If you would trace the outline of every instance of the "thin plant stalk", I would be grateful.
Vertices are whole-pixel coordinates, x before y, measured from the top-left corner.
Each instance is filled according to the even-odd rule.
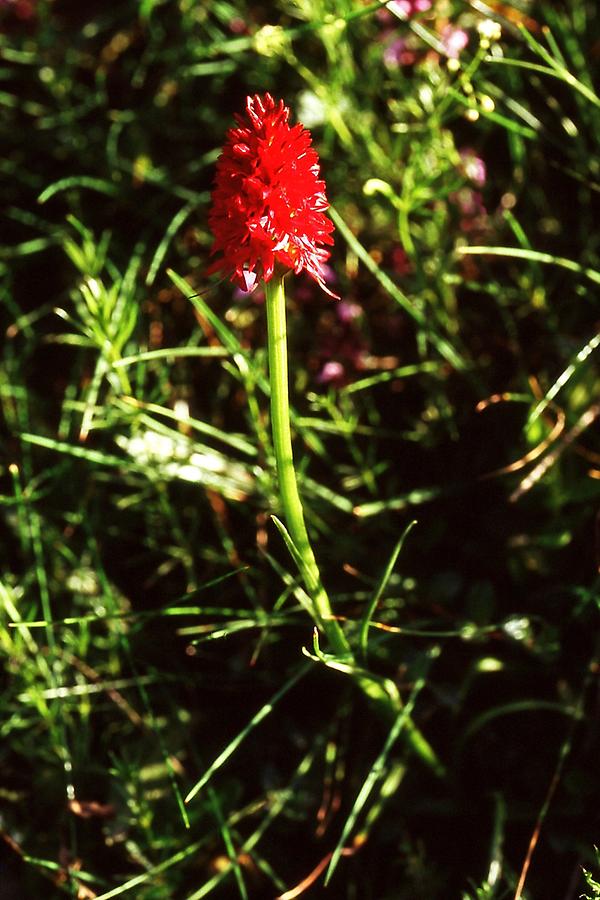
[[[284,276],[277,273],[265,284],[267,317],[269,374],[271,394],[271,424],[281,503],[288,533],[294,548],[294,556],[312,604],[315,621],[326,636],[335,655],[344,659],[342,667],[350,672],[356,683],[387,718],[395,718],[402,713],[402,703],[396,690],[390,693],[385,687],[382,680],[361,669],[356,668],[350,646],[340,624],[334,617],[328,595],[323,585],[306,526],[302,504],[299,494],[293,457],[290,422],[286,317]],[[404,729],[412,749],[428,766],[441,775],[443,768],[433,750],[410,718],[406,717]]]
[[[306,527],[303,509],[299,494],[293,457],[290,423],[288,377],[287,339],[284,276],[276,274],[265,285],[267,316],[269,372],[271,395],[271,423],[279,486],[279,491],[287,529],[298,553],[297,564],[314,608],[315,620],[326,636],[336,655],[349,656],[350,647],[341,627],[333,615],[329,598],[321,579]]]

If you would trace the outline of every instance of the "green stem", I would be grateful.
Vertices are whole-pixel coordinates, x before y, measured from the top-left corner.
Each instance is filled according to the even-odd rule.
[[[281,502],[289,534],[299,554],[298,562],[304,582],[314,608],[315,620],[327,637],[335,654],[349,656],[350,647],[340,626],[333,616],[329,598],[323,586],[305,523],[303,509],[298,490],[293,458],[290,424],[285,293],[283,276],[276,274],[265,284],[268,336],[269,373],[271,393],[271,423]]]
[[[329,598],[322,582],[305,523],[303,509],[298,489],[293,459],[290,423],[286,318],[284,276],[276,273],[270,281],[265,283],[267,318],[269,373],[271,396],[271,424],[281,503],[289,536],[294,546],[294,556],[312,604],[315,622],[325,634],[336,657],[344,657],[344,665],[350,669],[355,682],[385,718],[396,718],[403,711],[400,696],[391,696],[380,679],[356,667],[350,646],[342,629],[333,615]],[[432,769],[439,775],[443,774],[443,768],[429,744],[409,717],[404,725],[407,740],[413,751]]]

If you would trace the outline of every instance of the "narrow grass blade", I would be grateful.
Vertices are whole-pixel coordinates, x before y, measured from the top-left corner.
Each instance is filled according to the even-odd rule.
[[[51,197],[60,192],[75,187],[82,187],[112,196],[119,196],[119,186],[102,179],[86,176],[71,176],[55,182],[47,187],[38,197],[38,203],[42,204],[48,201]]]
[[[101,356],[97,361],[95,368],[86,396],[84,410],[81,423],[79,435],[80,440],[85,441],[93,425],[94,412],[100,389],[103,378],[107,370],[107,365],[105,359]]]
[[[5,246],[0,249],[0,259],[9,259],[23,256],[32,255],[57,244],[58,240],[55,238],[47,238],[42,237],[24,241],[18,244]]]
[[[272,711],[277,702],[309,671],[310,665],[305,665],[298,669],[273,696],[269,702],[262,707],[252,718],[245,728],[234,738],[214,761],[200,779],[188,793],[184,802],[189,803],[210,780],[215,773],[220,769],[246,738]]]
[[[272,520],[284,541],[288,550],[301,575],[304,570],[304,562],[299,550],[294,543],[288,531],[282,521],[276,515],[271,515]]]
[[[215,347],[173,347],[141,352],[136,354],[121,358],[113,363],[113,368],[118,368],[125,367],[145,362],[164,359],[169,360],[189,357],[193,358],[198,357],[216,357],[220,358],[230,356],[229,352],[225,348]]]
[[[223,639],[246,630],[252,630],[268,628],[272,629],[294,623],[294,619],[290,617],[276,617],[272,616],[267,620],[261,621],[259,617],[252,619],[228,621],[226,625],[218,627],[217,623],[207,623],[200,625],[178,628],[175,632],[181,636],[191,637],[197,635],[202,635],[190,642],[195,645],[209,641],[213,641]]]
[[[398,557],[407,536],[416,524],[416,520],[412,520],[407,526],[400,537],[394,548],[375,592],[371,600],[366,609],[360,624],[359,637],[359,645],[362,656],[366,659],[367,653],[369,626],[376,609],[390,579]]]
[[[576,78],[571,73],[562,63],[557,61],[529,32],[522,24],[519,27],[520,32],[525,41],[533,52],[543,59],[554,71],[562,81],[577,91],[596,107],[600,107],[600,99],[593,90],[584,84]]]
[[[354,422],[340,421],[333,421],[312,416],[301,416],[293,419],[294,426],[300,429],[305,429],[305,433],[312,431],[328,434],[345,435],[361,435],[369,437],[380,437],[384,434],[390,434],[379,427],[372,427],[358,424]]]
[[[598,333],[577,353],[573,361],[561,374],[539,402],[534,409],[529,417],[528,424],[532,424],[544,411],[547,407],[571,378],[579,369],[592,352],[596,350],[600,344],[600,333]]]
[[[22,853],[22,860],[26,863],[42,870],[48,870],[49,872],[60,873],[64,876],[65,868],[61,863],[32,856],[26,853]],[[97,886],[106,882],[93,874],[78,868],[74,877],[79,881]],[[57,874],[57,878],[62,877]]]
[[[81,683],[69,685],[60,685],[39,691],[26,691],[18,695],[18,700],[23,703],[35,703],[38,697],[49,700],[64,700],[112,691],[122,691],[129,688],[138,688],[142,685],[162,683],[165,676],[138,676],[134,678],[124,678],[96,683]]]
[[[432,362],[425,362],[419,364],[404,366],[390,370],[386,370],[370,376],[361,379],[344,386],[340,390],[340,394],[350,394],[365,390],[379,384],[423,373],[439,374],[443,373],[442,367],[440,363]]]
[[[211,308],[200,295],[191,295],[192,288],[189,283],[171,269],[167,269],[167,274],[173,283],[194,306],[200,314],[210,325],[214,330],[222,344],[233,354],[237,354],[246,355],[239,341],[233,332],[224,324],[222,320]]]
[[[357,517],[364,518],[379,514],[386,511],[398,511],[430,501],[442,496],[446,496],[458,492],[461,486],[455,486],[451,488],[423,488],[414,490],[402,496],[386,500],[369,502],[355,506],[354,513]]]
[[[153,881],[157,875],[176,865],[194,854],[209,840],[209,836],[192,844],[170,857],[162,863],[137,876],[129,880],[123,884],[96,897],[96,900],[110,900],[121,895],[142,884]]]
[[[54,304],[50,302],[42,304],[32,311],[27,313],[21,313],[19,307],[15,305],[10,308],[19,313],[15,320],[6,330],[6,338],[13,339],[20,331],[28,338],[32,338],[35,332],[31,326],[54,310]],[[9,299],[7,295],[6,300]]]
[[[483,255],[496,256],[527,260],[533,262],[559,266],[584,276],[596,284],[600,284],[600,272],[583,266],[569,259],[538,251],[521,248],[482,246],[456,247],[456,253],[460,255]]]
[[[9,617],[8,626],[18,627],[29,652],[35,655],[39,655],[43,659],[42,655],[39,651],[39,647],[32,637],[30,631],[31,623],[23,621],[12,591],[0,579],[0,601]],[[45,621],[41,624],[46,624]]]
[[[529,250],[533,249],[532,248],[531,244],[522,226],[514,214],[509,209],[505,209],[503,215],[505,220],[511,229],[522,248]]]
[[[61,453],[66,454],[95,463],[111,467],[121,467],[125,464],[123,459],[112,455],[74,445],[37,435],[22,432],[19,436],[22,441]]]
[[[249,456],[256,457],[258,452],[256,447],[241,436],[227,433],[201,420],[187,416],[182,416],[173,410],[157,404],[144,402],[131,397],[122,397],[121,404],[126,407],[146,410],[151,413],[166,417],[180,424],[191,427],[200,433],[207,435]]]
[[[311,478],[305,476],[300,479],[303,495],[309,498],[316,496],[332,505],[333,507],[352,515],[354,504],[347,497],[337,493],[324,485]]]
[[[300,576],[294,576],[280,565],[281,564],[268,553],[263,551],[265,557],[273,569],[284,583],[286,587],[274,605],[273,609],[281,607],[289,595],[293,595],[298,602],[299,606],[312,617],[313,610],[310,598],[302,585]]]
[[[578,439],[583,432],[593,424],[600,415],[600,403],[596,403],[586,409],[572,428],[561,436],[560,440],[556,440],[553,447],[527,475],[509,497],[509,502],[514,503],[535,486],[557,462],[565,451],[569,447]]]
[[[183,223],[195,208],[196,204],[192,200],[183,206],[174,216],[168,226],[152,258],[145,281],[146,285],[150,287],[154,282],[159,268],[167,252],[170,243]]]
[[[238,860],[234,843],[229,826],[223,815],[220,802],[217,793],[209,786],[208,791],[209,799],[218,823],[231,866],[233,870],[240,897],[244,900],[248,900],[248,896],[241,867]]]

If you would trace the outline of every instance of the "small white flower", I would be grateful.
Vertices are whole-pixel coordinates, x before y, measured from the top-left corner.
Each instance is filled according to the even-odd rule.
[[[323,100],[310,90],[302,90],[298,96],[298,119],[308,128],[314,128],[325,123],[327,119],[327,112]]]
[[[499,41],[502,34],[502,30],[499,23],[490,19],[483,19],[478,23],[477,28],[482,44],[483,42],[487,47],[491,43]]]

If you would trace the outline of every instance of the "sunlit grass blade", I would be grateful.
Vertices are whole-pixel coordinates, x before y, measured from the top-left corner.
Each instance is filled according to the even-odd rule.
[[[152,258],[145,281],[147,286],[152,286],[155,280],[156,276],[168,250],[170,244],[177,232],[196,206],[195,202],[190,201],[179,210],[172,219],[167,228]]]
[[[271,630],[279,627],[296,623],[292,616],[278,616],[270,615],[269,617],[240,620],[230,619],[225,624],[219,623],[207,623],[200,625],[188,626],[177,629],[177,634],[187,637],[201,636],[191,640],[190,644],[197,645],[205,642],[223,639],[244,631],[269,628]]]
[[[564,452],[597,420],[600,415],[600,402],[588,407],[581,415],[573,427],[562,434],[560,438],[554,442],[553,446],[540,461],[519,484],[509,497],[509,503],[515,503],[537,484],[558,461]]]
[[[305,434],[312,432],[321,432],[326,434],[347,435],[353,435],[355,434],[373,437],[384,435],[388,436],[394,432],[375,427],[359,424],[355,422],[332,421],[314,416],[300,416],[293,419],[295,426]]]
[[[368,604],[360,623],[359,636],[359,645],[362,656],[366,659],[367,654],[369,629],[371,621],[392,574],[397,560],[405,540],[410,532],[416,524],[416,520],[412,520],[406,527],[397,542],[394,548],[372,598]]]
[[[300,480],[303,492],[307,498],[314,496],[323,500],[335,508],[349,514],[353,512],[354,505],[348,497],[339,493],[309,477],[305,476]]]
[[[74,187],[81,187],[112,196],[118,196],[119,192],[119,186],[104,179],[80,175],[82,176],[70,176],[59,180],[50,185],[39,195],[38,200],[39,204],[44,204],[56,194],[62,191],[70,189]]]
[[[100,390],[101,384],[107,369],[106,362],[102,356],[97,361],[91,381],[86,394],[85,403],[79,434],[79,439],[85,442],[93,425],[93,417]]]
[[[171,856],[166,860],[145,872],[130,879],[121,885],[97,896],[94,900],[111,900],[128,892],[135,887],[154,881],[157,876],[187,859],[198,851],[203,845],[207,843],[209,836],[207,836],[202,839],[191,844]]]
[[[232,458],[210,446],[192,440],[180,432],[143,413],[139,413],[136,424],[145,426],[145,430],[141,429],[129,436],[123,434],[115,436],[115,440],[150,478],[158,476],[166,481],[179,480],[200,484],[232,500],[242,501],[255,492],[257,478],[248,464]]]
[[[215,773],[223,766],[249,734],[271,713],[278,702],[298,681],[308,673],[310,666],[305,665],[298,668],[295,672],[273,696],[269,702],[261,707],[244,728],[227,746],[213,762],[185,797],[185,803],[191,802],[194,798],[211,779]]]
[[[265,552],[264,556],[285,585],[285,589],[277,599],[273,607],[278,609],[286,601],[289,596],[294,596],[298,602],[300,608],[310,615],[312,611],[311,601],[302,584],[300,575],[294,576],[289,572],[270,554]]]
[[[52,246],[56,245],[58,239],[40,237],[21,242],[22,243],[7,246],[0,248],[0,259],[10,259],[16,257],[21,257],[36,254]]]
[[[220,616],[226,619],[232,617],[257,614],[257,610],[223,606],[169,606],[160,608],[156,610],[139,610],[100,615],[96,613],[82,616],[72,616],[47,622],[46,619],[22,621],[14,605],[10,605],[12,620],[8,622],[8,628],[30,629],[50,626],[55,628],[92,622],[104,622],[116,620],[141,620],[164,616],[168,617],[209,615],[214,616]],[[248,567],[244,566],[201,584],[193,591],[179,599],[177,603],[183,603],[188,599],[194,598],[204,591],[216,586],[246,571]],[[3,586],[0,580],[0,600],[3,596]]]
[[[249,456],[256,457],[258,452],[255,446],[247,441],[242,436],[228,433],[208,423],[193,417],[183,415],[166,407],[153,403],[141,401],[133,397],[121,397],[118,403],[125,408],[141,409],[168,418],[182,426],[187,426],[199,432],[215,439]]]
[[[96,683],[81,683],[66,685],[59,685],[41,690],[36,689],[19,694],[17,698],[19,702],[33,704],[37,703],[38,698],[41,697],[46,700],[58,700],[63,701],[113,691],[121,691],[127,689],[138,689],[146,685],[162,683],[165,677],[148,675],[131,678],[114,679]]]
[[[544,60],[548,65],[565,84],[577,91],[587,100],[597,107],[600,107],[600,99],[593,90],[575,77],[564,65],[564,61],[555,59],[549,51],[533,37],[525,27],[521,25],[519,29],[523,38],[533,52]]]
[[[64,876],[64,867],[55,861],[39,858],[23,852],[22,858],[24,862],[40,870],[45,874],[47,869],[48,872],[57,873],[53,878]],[[73,875],[74,880],[78,880],[86,884],[94,885],[96,888],[105,883],[105,879],[99,879],[93,874],[79,868]]]
[[[456,248],[456,253],[463,256],[470,255],[485,255],[527,260],[533,262],[554,265],[564,268],[583,276],[596,284],[600,284],[600,272],[581,265],[572,260],[543,252],[522,248],[517,248],[493,246],[460,246]]]
[[[397,368],[376,373],[376,374],[359,379],[347,385],[342,386],[340,390],[342,394],[351,394],[370,389],[371,387],[391,381],[425,373],[443,375],[442,367],[439,363],[433,362],[425,362],[412,365],[402,366]]]
[[[167,274],[173,283],[193,305],[199,313],[210,325],[215,332],[224,347],[232,354],[236,354],[246,357],[247,355],[243,350],[238,339],[206,302],[201,295],[194,294],[193,289],[188,282],[172,270],[167,268]]]
[[[353,512],[360,518],[366,518],[380,514],[386,511],[399,511],[428,502],[442,496],[448,496],[459,492],[467,486],[455,485],[447,488],[438,487],[417,489],[399,497],[365,503],[355,506]]]
[[[24,433],[20,433],[19,438],[24,442],[42,447],[59,453],[68,455],[94,463],[113,468],[120,468],[123,464],[123,459],[113,455],[56,440],[39,435]]]
[[[561,390],[580,369],[583,364],[588,358],[600,345],[600,333],[597,334],[586,343],[576,355],[573,360],[564,370],[548,390],[544,396],[533,409],[528,420],[529,424],[533,423],[547,408]]]
[[[157,360],[164,360],[168,361],[180,358],[205,358],[210,357],[221,358],[229,356],[229,352],[226,348],[216,347],[201,347],[183,346],[184,347],[161,348],[163,349],[145,351],[122,358],[113,362],[112,364],[114,368],[120,368]]]

